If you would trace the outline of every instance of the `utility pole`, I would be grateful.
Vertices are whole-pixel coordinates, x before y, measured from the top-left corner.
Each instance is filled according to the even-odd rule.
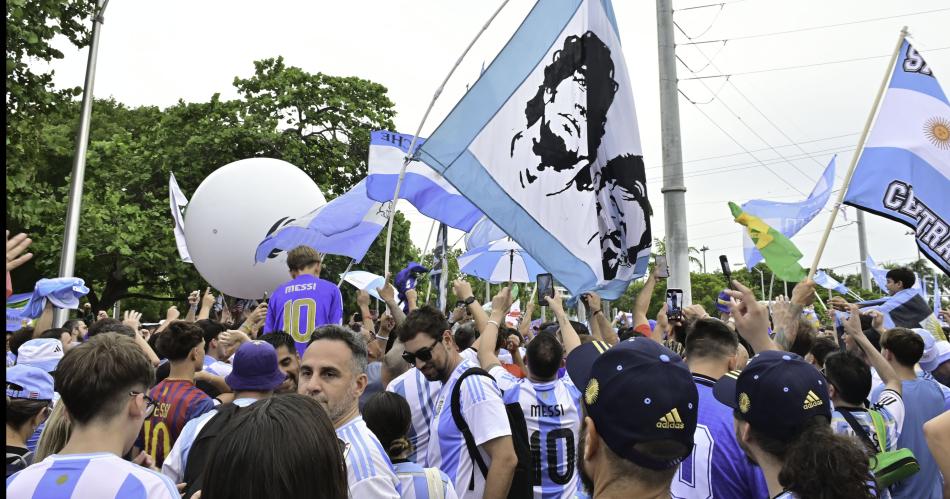
[[[703,263],[702,272],[706,274],[706,253],[709,249],[709,247],[705,245],[703,245],[700,249],[703,255]]]
[[[687,230],[685,204],[685,187],[683,177],[676,66],[672,0],[656,0],[657,16],[659,79],[661,114],[663,181],[662,191],[664,197],[666,251],[670,268],[669,287],[683,289],[683,305],[692,304],[689,266]]]
[[[864,212],[860,209],[856,209],[857,213],[856,224],[857,222],[859,250],[861,281],[861,287],[864,289],[871,289],[871,282],[870,273],[866,263],[868,255]]]
[[[73,162],[59,273],[59,277],[74,277],[76,252],[86,159],[91,122],[91,115],[100,30],[104,20],[103,15],[109,0],[98,0],[95,14],[92,23],[92,32],[90,41],[81,107],[80,126],[76,141],[76,148]],[[69,310],[58,308],[54,310],[53,327],[60,327],[68,318]]]

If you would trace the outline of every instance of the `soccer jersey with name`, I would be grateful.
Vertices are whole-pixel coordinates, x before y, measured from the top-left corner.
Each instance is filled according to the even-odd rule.
[[[497,381],[498,387],[504,392],[503,399],[505,403],[518,402],[524,413],[534,465],[533,487],[535,499],[571,498],[575,495],[578,485],[576,450],[580,425],[580,391],[565,378],[543,383],[538,383],[516,377],[500,366],[495,366],[489,372]]]
[[[336,430],[337,436],[346,443],[345,457],[349,490],[349,497],[355,499],[367,498],[392,499],[399,498],[401,489],[400,481],[390,460],[375,435],[369,430],[361,416],[357,416]]]
[[[154,458],[156,467],[160,468],[186,423],[190,420],[214,409],[214,402],[190,380],[165,379],[150,390],[148,395],[157,403],[154,411],[145,421],[136,443],[137,446],[143,449]]]
[[[439,381],[428,381],[421,371],[413,367],[404,373],[392,380],[386,390],[400,395],[407,400],[411,413],[411,424],[408,434],[408,438],[413,447],[412,453],[408,456],[407,460],[424,465],[428,465],[427,456],[430,423],[434,415],[436,398],[442,385]]]
[[[101,499],[112,498],[118,499],[135,498],[162,499],[179,499],[180,495],[172,481],[161,474],[126,461],[111,453],[93,453],[87,454],[53,455],[7,478],[6,485],[7,498],[97,498]]]
[[[699,397],[699,406],[693,451],[681,464],[671,484],[671,497],[676,498],[736,498],[768,497],[767,484],[760,468],[750,463],[735,438],[733,411],[714,397],[713,390],[716,380],[695,373],[693,377]]]
[[[431,422],[426,465],[440,469],[453,479],[457,495],[462,499],[482,498],[485,486],[485,478],[476,467],[468,451],[463,437],[452,416],[451,409],[451,394],[459,377],[467,370],[478,365],[465,359],[456,368],[442,387],[436,399],[435,416]],[[485,376],[471,375],[463,380],[460,392],[460,414],[469,426],[475,442],[479,446],[493,439],[512,434],[500,391],[493,380]],[[478,448],[486,465],[491,466],[491,459],[483,449]]]
[[[270,299],[264,326],[264,333],[283,331],[291,335],[296,342],[298,354],[303,356],[313,330],[319,326],[329,324],[340,324],[342,319],[342,298],[339,288],[330,282],[308,274],[304,274],[277,287]]]
[[[394,463],[394,467],[401,483],[402,491],[401,499],[438,499],[430,494],[429,485],[425,470],[422,466],[414,462],[404,462]],[[453,484],[447,475],[443,472],[436,470],[441,483],[433,484],[436,490],[441,490],[441,497],[445,499],[457,499]]]

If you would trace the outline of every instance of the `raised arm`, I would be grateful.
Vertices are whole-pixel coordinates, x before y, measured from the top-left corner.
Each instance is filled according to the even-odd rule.
[[[497,343],[500,325],[504,320],[505,315],[511,302],[510,288],[504,286],[492,300],[492,310],[490,318],[485,321],[485,326],[479,330],[480,334],[478,341],[478,357],[479,363],[483,369],[489,370],[493,367],[502,365],[495,352],[495,347]]]
[[[475,324],[476,331],[483,331],[489,319],[481,305],[477,299],[468,304],[468,310],[472,314]],[[474,297],[471,286],[465,279],[459,279],[453,282],[453,287],[455,294],[459,300],[464,301]],[[502,319],[508,310],[507,307],[503,312]]]
[[[211,288],[207,287],[205,292],[202,298],[200,311],[198,312],[197,319],[198,320],[208,319],[215,301],[215,296],[210,292]]]
[[[189,309],[184,320],[187,322],[195,322],[196,318],[200,293],[200,292],[196,290],[191,292],[188,298]]]
[[[525,312],[522,316],[518,326],[518,331],[525,340],[529,339],[530,327],[535,306],[534,302],[536,294],[536,288],[529,296],[525,309]]]
[[[657,280],[655,267],[646,280],[644,286],[638,294],[634,304],[633,317],[634,327],[643,324],[649,324],[647,313]]]
[[[769,350],[783,350],[768,336],[768,329],[769,321],[767,308],[763,305],[759,304],[752,290],[733,279],[734,290],[725,290],[730,297],[730,312],[734,318],[739,333],[752,347],[757,352]]]
[[[845,331],[856,343],[863,351],[870,365],[877,371],[886,387],[901,395],[902,391],[902,383],[900,378],[894,369],[883,356],[870,342],[863,333],[860,320],[860,308],[854,304],[850,304],[849,309],[850,315],[844,324]]]
[[[600,296],[593,292],[584,294],[587,296],[587,303],[591,311],[591,324],[597,324],[602,339],[611,345],[616,345],[619,341],[619,337],[602,310],[602,302]]]
[[[360,311],[363,328],[369,331],[375,332],[375,328],[369,307],[370,301],[370,296],[365,290],[357,290],[357,304]]]
[[[160,363],[160,359],[145,339],[139,332],[141,328],[140,319],[142,314],[133,310],[124,311],[123,324],[124,324],[132,328],[135,332],[134,339],[149,359],[153,367],[157,367]]]
[[[386,305],[390,313],[396,321],[397,324],[401,324],[405,319],[406,316],[396,300],[396,290],[387,280],[381,288],[377,288],[377,293]]]
[[[784,320],[776,324],[775,342],[782,350],[789,350],[797,336],[798,326],[803,308],[814,301],[815,287],[814,281],[809,280],[798,283],[793,290],[792,298],[785,316]]]
[[[261,301],[258,305],[239,328],[239,330],[244,332],[253,339],[256,339],[264,324],[268,310],[268,303]]]
[[[566,357],[572,350],[581,344],[580,339],[573,327],[563,308],[562,298],[559,292],[556,292],[554,299],[548,296],[544,297],[558,322],[564,348]]]

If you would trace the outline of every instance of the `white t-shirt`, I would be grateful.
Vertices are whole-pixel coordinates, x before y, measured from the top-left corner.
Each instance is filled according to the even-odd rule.
[[[74,498],[79,499],[92,498],[103,499],[108,498],[123,499],[127,498],[180,499],[175,485],[169,478],[159,473],[131,463],[111,453],[101,453],[53,455],[7,478],[6,497],[17,498]]]
[[[411,413],[411,425],[407,436],[414,448],[413,452],[408,456],[408,460],[428,467],[427,454],[429,438],[429,427],[435,411],[435,400],[442,385],[439,381],[429,381],[417,368],[412,367],[389,383],[386,390],[400,395],[407,400]]]
[[[468,451],[464,439],[451,414],[451,392],[462,373],[478,364],[465,359],[458,365],[440,391],[436,399],[435,416],[431,424],[427,459],[428,467],[438,467],[453,480],[459,499],[482,498],[485,486],[485,478],[475,465]],[[480,446],[493,439],[512,434],[500,391],[493,380],[485,376],[471,375],[464,380],[461,386],[460,397],[461,416],[469,426],[476,445]],[[483,449],[478,448],[485,463],[489,467],[492,461]],[[469,485],[474,475],[474,487],[469,491]]]
[[[345,456],[350,498],[359,499],[365,498],[396,499],[400,497],[400,481],[391,462],[377,438],[368,428],[361,416],[357,416],[336,430],[337,436],[346,443]]]
[[[497,381],[498,387],[504,391],[503,401],[507,403],[518,401],[524,414],[533,458],[536,464],[540,464],[540,484],[533,486],[535,499],[572,498],[576,494],[578,482],[576,451],[580,424],[580,392],[570,381],[563,378],[543,383],[537,383],[514,376],[501,366],[494,366],[489,372]]]

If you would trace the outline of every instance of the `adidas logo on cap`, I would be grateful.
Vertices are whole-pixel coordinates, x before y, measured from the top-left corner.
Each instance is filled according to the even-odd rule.
[[[803,405],[803,409],[810,409],[819,406],[823,404],[822,400],[811,390],[809,390],[805,398]]]
[[[663,416],[656,424],[656,428],[667,429],[684,429],[685,426],[680,417],[676,408],[674,408]]]

